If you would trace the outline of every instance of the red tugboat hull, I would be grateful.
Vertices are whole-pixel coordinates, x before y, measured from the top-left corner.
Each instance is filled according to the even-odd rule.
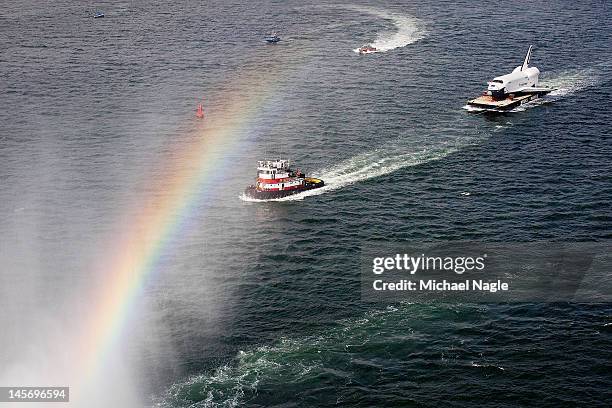
[[[276,190],[261,190],[252,185],[245,189],[244,194],[248,197],[254,199],[263,200],[278,199],[301,193],[302,192],[319,188],[324,187],[324,181],[319,179],[307,178],[305,181],[304,185],[294,189]]]

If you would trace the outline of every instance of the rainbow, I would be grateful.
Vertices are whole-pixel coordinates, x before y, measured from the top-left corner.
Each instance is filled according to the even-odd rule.
[[[91,299],[92,309],[87,315],[85,327],[80,334],[77,346],[80,359],[77,384],[73,388],[77,396],[79,389],[92,382],[99,374],[127,324],[131,310],[147,282],[151,280],[162,255],[171,243],[180,239],[182,230],[206,195],[206,187],[220,161],[233,149],[242,145],[244,136],[254,118],[258,116],[277,90],[273,81],[277,73],[263,74],[253,68],[252,72],[231,83],[233,91],[224,96],[220,106],[205,106],[205,119],[200,124],[198,131],[179,146],[162,163],[164,177],[153,184],[151,196],[157,200],[142,200],[137,212],[138,216],[130,220],[111,246],[108,257],[100,272],[104,277],[103,286],[95,290]]]

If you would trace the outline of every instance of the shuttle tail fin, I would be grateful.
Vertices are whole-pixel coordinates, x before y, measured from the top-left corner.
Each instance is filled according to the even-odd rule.
[[[526,56],[521,68],[521,71],[523,71],[527,69],[529,64],[532,52],[532,45],[530,45]]]

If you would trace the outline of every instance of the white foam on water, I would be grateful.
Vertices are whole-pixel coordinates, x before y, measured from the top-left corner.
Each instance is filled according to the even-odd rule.
[[[398,304],[371,310],[358,317],[339,320],[329,329],[318,334],[294,337],[281,337],[271,344],[258,346],[238,352],[232,361],[206,373],[195,375],[173,385],[158,397],[155,408],[169,408],[178,406],[193,407],[230,407],[243,406],[246,399],[256,395],[261,385],[269,385],[309,383],[322,374],[329,374],[329,361],[340,353],[352,352],[353,348],[363,346],[373,340],[384,338],[388,328],[404,327],[403,333],[414,333],[412,322],[419,319],[417,315],[428,312],[416,310],[410,302],[402,302]],[[330,375],[337,375],[346,379],[352,378],[350,370],[346,372],[340,370]],[[346,363],[352,365],[352,359],[348,355]]]
[[[380,18],[391,21],[394,26],[394,30],[388,31],[383,31],[378,33],[376,39],[369,44],[376,48],[378,52],[384,52],[405,46],[424,38],[426,34],[425,25],[422,21],[410,15],[397,13],[391,13],[384,10],[369,7],[347,6],[346,8],[368,14]],[[352,51],[359,52],[359,47]]]
[[[593,69],[584,69],[580,70],[568,70],[551,74],[550,76],[544,75],[540,82],[540,86],[546,87],[555,89],[550,93],[542,97],[517,107],[509,111],[510,113],[522,112],[528,109],[550,103],[571,95],[598,84],[599,82],[599,77]]]
[[[492,364],[481,364],[473,362],[471,364],[472,367],[485,368],[489,368],[496,369],[501,371],[505,371],[505,368],[501,366],[497,366]]]
[[[170,387],[162,398],[158,400],[155,406],[161,408],[175,407],[179,402],[182,406],[203,407],[234,407],[243,406],[246,393],[256,392],[261,381],[268,381],[280,378],[289,378],[295,381],[300,381],[322,365],[314,355],[318,346],[328,350],[331,341],[336,340],[336,337],[308,337],[301,339],[292,339],[283,337],[274,345],[269,345],[260,346],[250,350],[239,351],[233,363],[222,365],[211,372],[192,376],[183,382],[177,383]],[[191,387],[196,387],[200,389],[199,394],[206,397],[202,400],[197,402],[191,401]]]
[[[545,76],[544,77],[540,84],[545,87],[555,88],[555,90],[548,95],[553,96],[566,96],[580,91],[589,87],[597,85],[599,81],[599,76],[591,69],[584,69],[582,70],[569,70],[554,74],[549,77]]]
[[[488,110],[486,109],[474,106],[468,105],[467,104],[462,107],[462,108],[470,112],[483,112]]]
[[[337,326],[319,335],[292,338],[282,337],[272,344],[239,351],[232,362],[220,366],[209,372],[192,376],[171,386],[157,401],[154,406],[160,408],[168,408],[177,406],[204,407],[232,407],[243,406],[246,396],[257,393],[260,384],[284,382],[298,383],[325,371],[326,356],[356,346],[367,344],[370,327],[379,327],[386,324],[389,308],[381,310],[379,314],[370,314],[369,318],[347,319],[339,321]],[[201,396],[202,400],[192,401],[194,395]]]

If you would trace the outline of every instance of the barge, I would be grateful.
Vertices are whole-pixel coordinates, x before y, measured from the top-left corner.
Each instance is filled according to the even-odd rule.
[[[509,111],[521,105],[539,98],[551,92],[551,89],[544,89],[539,92],[533,92],[526,94],[521,94],[517,95],[511,94],[503,99],[497,99],[489,95],[483,95],[468,101],[468,106],[487,110],[500,111]]]
[[[467,106],[472,108],[476,108],[481,110],[502,111],[506,111],[511,110],[523,104],[539,98],[553,91],[553,89],[538,86],[540,70],[536,67],[529,67],[532,51],[532,46],[530,46],[526,56],[522,65],[515,68],[511,73],[496,77],[492,80],[488,82],[488,88],[483,95],[468,101]]]

